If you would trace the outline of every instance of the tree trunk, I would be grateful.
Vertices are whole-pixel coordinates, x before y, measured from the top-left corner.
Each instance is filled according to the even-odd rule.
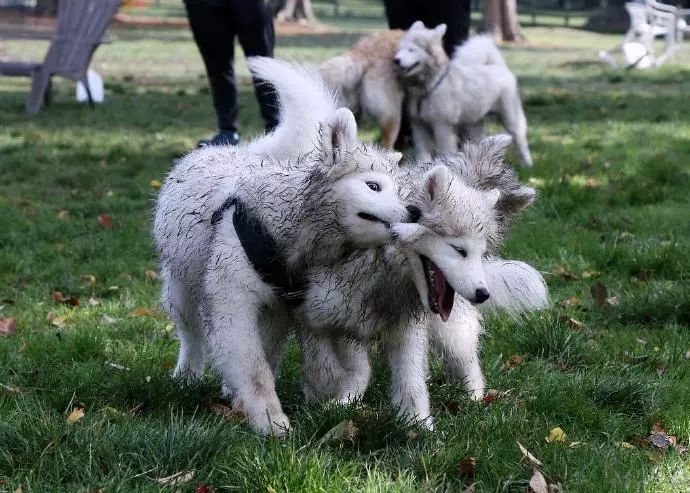
[[[298,14],[301,13],[309,24],[316,24],[318,21],[315,16],[312,9],[311,0],[287,0],[285,8],[278,13],[277,19],[283,21],[298,21]]]

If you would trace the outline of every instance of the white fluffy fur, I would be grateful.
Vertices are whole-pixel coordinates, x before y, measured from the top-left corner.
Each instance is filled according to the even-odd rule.
[[[458,151],[458,129],[463,128],[469,139],[479,138],[484,135],[483,121],[490,112],[497,112],[506,130],[513,136],[522,165],[532,166],[532,159],[527,141],[527,123],[520,99],[516,77],[509,69],[493,43],[486,37],[466,42],[466,47],[461,46],[453,60],[449,60],[443,49],[442,40],[446,27],[443,23],[434,29],[426,29],[419,20],[411,27],[402,40],[395,60],[401,75],[406,80],[408,91],[408,106],[417,156],[421,161],[430,159],[432,152],[449,153]]]
[[[180,340],[180,353],[174,373],[177,377],[198,376],[207,360],[220,372],[225,386],[232,394],[236,405],[243,409],[251,426],[262,433],[284,434],[289,425],[275,391],[275,378],[285,337],[293,323],[272,285],[267,284],[251,264],[232,223],[237,204],[227,202],[227,210],[211,225],[212,215],[229,199],[236,199],[268,230],[284,260],[288,275],[296,277],[312,266],[326,265],[362,248],[369,248],[391,241],[390,223],[406,220],[408,213],[398,196],[398,189],[391,176],[401,155],[359,145],[356,139],[356,125],[351,111],[335,108],[330,94],[319,79],[301,68],[273,60],[254,60],[249,63],[255,75],[276,86],[281,104],[281,122],[275,133],[242,147],[210,147],[192,152],[171,170],[162,187],[155,209],[154,234],[161,264],[163,304],[175,322]],[[360,213],[378,217],[380,222],[361,218]],[[371,182],[379,185],[379,191],[371,189]]]

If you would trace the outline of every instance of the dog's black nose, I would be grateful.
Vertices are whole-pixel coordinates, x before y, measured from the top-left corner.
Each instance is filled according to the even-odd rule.
[[[407,205],[406,208],[409,214],[409,222],[413,223],[417,223],[421,217],[421,210],[417,207],[413,205]]]
[[[476,290],[475,295],[475,302],[478,303],[482,303],[489,299],[490,295],[487,289],[485,288],[481,288]]]
[[[393,59],[393,61],[394,65],[399,66],[400,66],[401,62],[401,60],[397,57]]]

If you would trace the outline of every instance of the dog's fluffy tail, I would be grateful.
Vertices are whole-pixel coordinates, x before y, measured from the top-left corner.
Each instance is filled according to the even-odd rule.
[[[318,140],[319,124],[328,120],[337,107],[333,93],[326,86],[323,80],[316,71],[301,65],[264,57],[251,57],[246,61],[254,77],[272,85],[277,94],[280,107],[279,123],[274,131],[248,145],[248,150],[258,154],[267,154],[277,157],[289,157],[308,151]]]
[[[484,267],[490,298],[478,307],[482,313],[493,312],[506,312],[511,315],[516,316],[526,312],[539,310],[545,308],[549,303],[548,289],[542,275],[535,269],[524,262],[508,260],[497,258],[490,258],[484,261]]]
[[[453,54],[452,62],[462,66],[469,65],[498,65],[507,66],[507,63],[490,35],[478,35],[470,38],[464,43],[456,48]]]

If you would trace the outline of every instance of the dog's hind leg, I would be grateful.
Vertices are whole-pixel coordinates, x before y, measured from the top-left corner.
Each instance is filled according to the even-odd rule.
[[[200,329],[198,305],[194,296],[182,281],[171,275],[169,269],[163,268],[161,274],[163,280],[162,301],[164,306],[174,323],[180,344],[177,364],[172,374],[174,378],[195,378],[201,376],[204,364],[204,355],[202,337]]]
[[[332,399],[337,399],[341,385],[347,375],[339,360],[335,347],[336,339],[327,335],[313,333],[303,328],[299,333],[299,337],[302,355],[303,387],[305,398],[308,402],[326,402]]]
[[[371,367],[367,347],[362,343],[344,339],[339,339],[336,343],[336,351],[342,367],[346,373],[346,376],[340,387],[338,399],[341,403],[349,403],[355,401],[361,400],[368,386],[371,374]]]
[[[389,117],[380,122],[382,129],[382,146],[387,149],[393,149],[397,138],[400,131],[401,122],[400,115]]]
[[[426,384],[428,349],[426,328],[412,326],[388,335],[386,342],[386,348],[391,374],[391,403],[398,408],[401,415],[422,423],[429,428],[433,428],[433,421],[431,415],[428,389]]]
[[[434,138],[431,132],[420,122],[411,121],[411,127],[415,150],[416,159],[419,161],[429,161],[431,158],[431,154],[434,149]]]
[[[445,123],[436,123],[433,127],[433,131],[436,151],[443,154],[458,152],[458,138],[456,129],[452,126]]]
[[[505,94],[502,99],[502,107],[500,112],[500,116],[502,123],[508,132],[513,137],[517,150],[519,159],[524,166],[531,167],[533,163],[527,140],[527,132],[528,128],[526,118],[520,100],[519,95],[516,89],[515,93]]]

